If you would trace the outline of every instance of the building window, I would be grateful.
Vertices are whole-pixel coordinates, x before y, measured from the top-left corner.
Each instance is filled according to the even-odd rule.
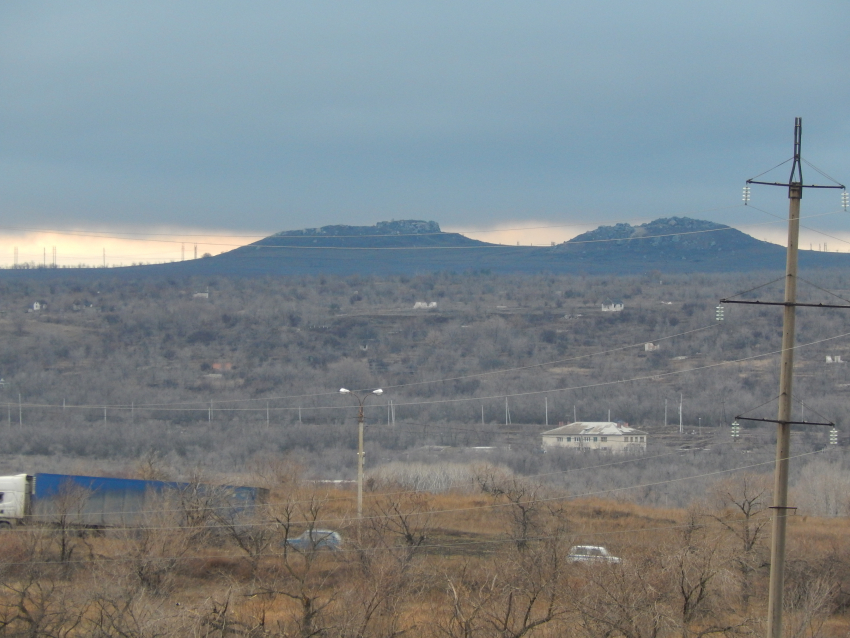
[[[597,442],[598,441],[598,437],[594,436],[593,438],[593,442]]]
[[[563,442],[563,437],[556,437],[556,441],[560,443],[561,442]]]
[[[585,442],[590,442],[590,438],[589,436],[585,436],[584,439]]]
[[[601,438],[601,442],[607,442],[607,438],[606,436],[602,436]]]
[[[572,437],[566,437],[566,441],[569,442],[571,442]]]

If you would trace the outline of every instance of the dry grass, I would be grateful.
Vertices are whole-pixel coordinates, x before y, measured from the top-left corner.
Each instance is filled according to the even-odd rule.
[[[90,632],[106,588],[168,624],[223,636],[219,621],[226,618],[236,635],[285,635],[296,630],[307,600],[321,610],[315,621],[357,625],[371,586],[382,592],[380,622],[394,621],[419,636],[438,618],[447,622],[457,610],[448,603],[451,591],[461,592],[463,604],[486,615],[502,604],[500,585],[506,579],[517,584],[530,572],[547,567],[534,556],[545,557],[548,545],[563,554],[571,544],[602,544],[624,559],[623,586],[628,588],[629,571],[638,566],[660,583],[675,573],[677,552],[690,529],[693,557],[710,545],[717,554],[717,564],[732,564],[722,526],[710,517],[691,511],[652,508],[608,499],[561,499],[550,493],[523,501],[505,494],[453,493],[411,495],[395,489],[365,495],[366,518],[358,536],[355,494],[345,489],[276,489],[266,512],[278,518],[289,511],[291,535],[309,526],[342,530],[346,541],[343,552],[318,551],[313,555],[286,553],[280,529],[255,559],[240,550],[222,527],[213,527],[188,545],[178,542],[183,530],[161,527],[166,539],[151,544],[153,555],[139,556],[133,551],[143,531],[82,533],[71,565],[58,564],[50,541],[52,530],[20,528],[0,536],[2,587],[0,591],[0,619],[15,617],[18,593],[32,577],[53,587],[51,605],[72,604],[86,612],[79,628],[62,634],[70,637]],[[843,549],[850,525],[847,520],[793,517],[789,520],[789,577],[800,584],[818,576],[833,579],[829,606],[815,609],[819,632],[810,635],[826,638],[849,635],[850,625],[841,591],[850,590],[850,551]],[[753,624],[764,614],[767,569],[761,564],[753,574],[753,599],[748,610],[735,611],[737,587],[732,569],[713,596],[723,603],[727,618],[747,616]],[[593,592],[601,572],[565,565],[559,568],[557,601],[568,608],[577,592]],[[419,546],[406,546],[404,537],[379,516],[379,503],[416,503],[416,511],[399,508],[411,529],[425,531]],[[517,503],[534,511],[533,527],[524,550],[517,543]],[[159,575],[160,592],[137,577],[147,560],[162,561],[169,568]],[[275,525],[259,513],[252,523]],[[686,564],[689,570],[700,568],[699,561]],[[9,626],[26,627],[20,618]],[[532,636],[549,635],[542,628]],[[371,635],[381,635],[376,624]],[[708,623],[709,616],[693,622]]]

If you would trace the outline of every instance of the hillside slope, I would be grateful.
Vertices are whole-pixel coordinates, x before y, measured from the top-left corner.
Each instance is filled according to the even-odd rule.
[[[670,273],[705,272],[731,272],[784,269],[785,248],[759,240],[733,228],[707,221],[684,218],[665,218],[637,226],[622,224],[601,227],[557,246],[508,246],[473,240],[456,233],[443,233],[437,223],[413,220],[380,222],[374,226],[335,226],[278,233],[255,243],[218,256],[204,266],[222,274],[411,274],[440,271],[486,270],[499,273],[630,274],[655,270]],[[801,251],[801,266],[826,268],[850,266],[850,255]]]
[[[736,229],[708,221],[675,217],[660,219],[641,225],[620,224],[600,227],[557,246],[512,246],[488,243],[468,238],[460,234],[443,232],[436,222],[416,220],[380,222],[373,226],[338,225],[280,232],[253,243],[213,257],[166,264],[107,269],[110,277],[181,276],[191,275],[256,276],[336,274],[390,275],[447,272],[488,271],[501,274],[542,273],[565,274],[632,274],[658,271],[670,274],[700,272],[746,272],[758,270],[783,270],[785,265],[785,248],[758,240]],[[33,270],[0,270],[0,278],[102,277],[103,269],[37,269]],[[800,251],[800,265],[804,268],[844,268],[850,266],[850,254]]]

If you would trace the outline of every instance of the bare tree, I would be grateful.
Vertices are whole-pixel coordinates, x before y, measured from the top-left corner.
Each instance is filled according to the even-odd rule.
[[[666,635],[675,626],[670,617],[669,591],[655,555],[632,556],[627,562],[616,564],[578,564],[577,569],[580,586],[573,590],[572,602],[579,619],[577,625],[582,634],[588,638],[621,636],[625,638],[659,638]]]
[[[742,473],[720,481],[711,488],[710,495],[717,510],[709,515],[722,525],[737,541],[737,551],[732,552],[732,560],[737,567],[741,584],[741,599],[744,612],[748,611],[752,592],[752,577],[754,572],[766,559],[764,552],[764,535],[770,520],[768,507],[771,500],[772,481],[769,475],[763,474]]]
[[[728,581],[729,553],[725,551],[723,535],[704,524],[706,516],[696,508],[689,510],[686,524],[679,530],[661,559],[664,569],[671,581],[671,615],[680,628],[683,638],[700,638],[713,635],[729,635],[746,627],[751,620],[745,616],[741,617],[728,613],[724,598],[724,586]]]
[[[824,631],[824,623],[829,615],[831,604],[837,591],[837,585],[832,574],[828,574],[810,580],[804,583],[795,583],[786,594],[784,599],[785,615],[785,635],[789,638],[820,638],[826,635]]]
[[[74,635],[87,613],[88,603],[85,589],[67,580],[65,566],[50,560],[50,540],[43,529],[24,532],[20,539],[20,551],[15,564],[0,565],[0,629],[5,635],[64,638]]]
[[[50,507],[53,511],[52,519],[55,523],[55,533],[51,535],[58,548],[59,561],[64,564],[69,563],[75,551],[84,541],[84,531],[86,526],[85,513],[86,506],[91,496],[91,491],[71,481],[65,481],[60,486],[57,492],[50,500]]]
[[[277,524],[284,540],[278,559],[256,575],[246,596],[259,598],[267,604],[272,604],[279,595],[295,604],[283,625],[282,634],[304,638],[325,635],[332,625],[332,606],[339,594],[326,586],[339,568],[339,564],[331,549],[324,544],[320,535],[311,533],[316,529],[327,500],[307,491],[293,491],[285,502],[269,509],[271,519]],[[307,545],[296,545],[286,541],[302,530],[307,532]]]

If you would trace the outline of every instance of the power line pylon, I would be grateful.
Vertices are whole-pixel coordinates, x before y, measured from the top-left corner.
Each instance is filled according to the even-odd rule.
[[[842,185],[807,185],[803,184],[801,149],[802,119],[798,117],[795,121],[793,165],[788,183],[758,181],[754,178],[747,180],[745,190],[745,203],[749,198],[749,184],[758,184],[787,187],[789,199],[789,214],[784,303],[767,304],[784,306],[779,400],[777,420],[777,440],[774,485],[770,574],[767,638],[782,638],[782,622],[787,514],[789,510],[788,503],[788,482],[790,451],[790,428],[793,423],[801,423],[792,421],[792,393],[795,338],[795,310],[797,305],[814,305],[796,303],[800,209],[800,203],[804,188],[846,188]],[[728,300],[721,300],[728,303],[754,303]]]

